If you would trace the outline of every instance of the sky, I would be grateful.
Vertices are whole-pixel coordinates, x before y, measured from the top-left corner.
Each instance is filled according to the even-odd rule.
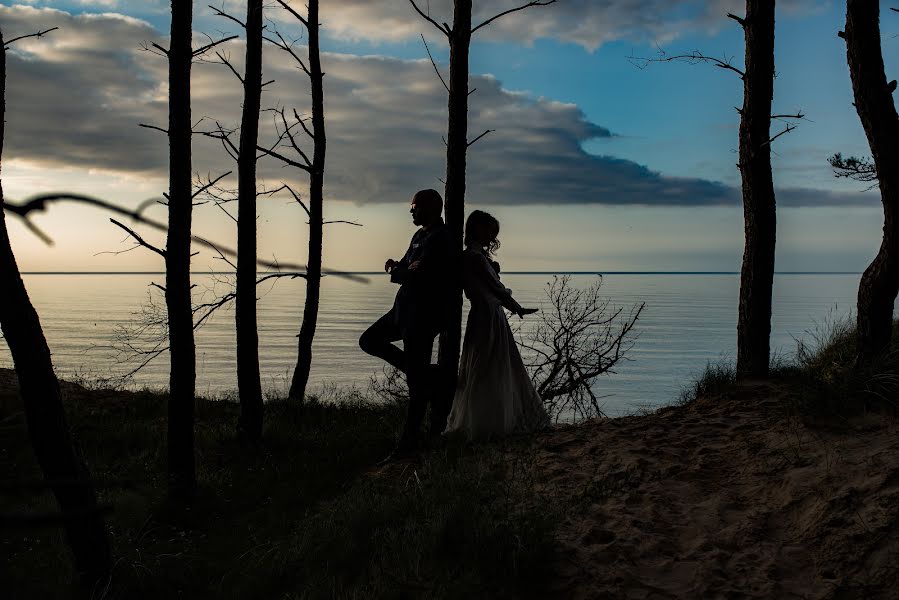
[[[744,244],[736,150],[742,83],[734,73],[708,65],[645,62],[638,59],[698,51],[742,64],[742,29],[725,14],[745,12],[741,0],[560,0],[505,16],[476,33],[471,52],[470,140],[488,128],[494,131],[469,148],[467,209],[490,210],[501,222],[499,259],[506,271],[738,271]],[[0,29],[6,38],[58,26],[49,36],[17,42],[8,54],[6,137],[1,170],[5,198],[17,202],[35,194],[60,191],[85,193],[133,207],[167,190],[167,139],[139,123],[164,125],[167,117],[167,64],[145,48],[152,42],[166,46],[170,5],[161,0],[33,0],[0,3]],[[407,203],[418,188],[443,188],[447,95],[426,54],[422,33],[445,77],[449,66],[445,39],[404,0],[321,0],[322,42],[328,151],[325,182],[326,220],[352,220],[364,226],[327,225],[323,258],[327,268],[370,271],[403,254],[413,230]],[[843,41],[835,35],[843,27],[845,4],[837,1],[783,0],[777,3],[775,113],[805,113],[796,130],[777,139],[772,146],[778,206],[777,271],[862,271],[881,243],[882,213],[878,192],[860,183],[835,179],[826,159],[833,153],[870,154],[854,107]],[[12,217],[8,223],[20,268],[25,271],[160,271],[161,258],[130,243],[103,212],[82,206],[57,206],[33,219],[55,242],[48,247]],[[193,65],[193,115],[198,130],[239,125],[242,89],[227,67],[208,59]],[[259,256],[303,264],[307,237],[304,211],[290,198],[279,194],[259,199]],[[309,111],[309,82],[276,47],[266,47],[263,106]],[[234,243],[234,222],[221,208],[205,203],[194,210],[194,233],[224,243]],[[198,134],[193,140],[194,168],[199,178],[237,169],[219,144]],[[202,3],[195,3],[195,46],[241,31]],[[882,41],[889,80],[899,75],[899,15],[882,2]],[[275,189],[284,181],[301,190],[307,185],[304,174],[262,158],[260,188]],[[283,10],[267,7],[268,24],[303,47],[305,37]],[[518,0],[475,0],[475,23],[522,2]],[[440,22],[451,22],[451,0],[419,1]],[[192,263],[196,271],[224,269],[219,259],[201,252]],[[221,47],[241,69],[244,44],[239,38]],[[262,115],[262,141],[275,138],[271,112]],[[238,16],[245,12],[245,2],[225,0],[224,9]],[[164,246],[164,235],[141,230],[150,241]],[[164,206],[153,206],[147,214],[164,220]],[[773,134],[786,125],[775,121]]]

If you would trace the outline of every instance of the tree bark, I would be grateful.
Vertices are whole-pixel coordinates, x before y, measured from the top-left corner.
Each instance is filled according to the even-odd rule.
[[[191,37],[192,23],[192,0],[172,0],[171,37],[169,53],[169,123],[170,183],[168,207],[168,231],[166,249],[166,301],[170,342],[170,394],[168,408],[168,469],[170,494],[175,498],[185,500],[194,495],[196,484],[194,446],[194,413],[196,368],[190,278],[192,199],[191,134],[191,91],[190,82],[192,55]]]
[[[43,333],[38,314],[31,303],[17,265],[6,227],[3,192],[0,184],[0,302],[0,326],[13,358],[23,403],[30,440],[44,478],[49,482],[65,482],[69,485],[51,485],[62,513],[80,513],[86,516],[66,520],[64,528],[67,541],[73,552],[76,567],[84,585],[90,588],[110,574],[112,565],[110,548],[103,519],[98,510],[95,491],[87,468],[75,449],[66,418],[59,384],[53,369],[50,350]],[[0,32],[0,155],[2,151],[5,129],[6,49]]]
[[[258,134],[262,87],[262,48],[263,0],[249,0],[247,8],[246,30],[247,38],[243,104],[238,159],[238,218],[236,304],[237,377],[240,406],[238,433],[250,441],[260,441],[262,436],[263,406],[259,363],[256,296],[256,272],[257,242],[256,217],[257,183],[256,178]]]
[[[847,11],[845,35],[847,46],[847,57],[853,88],[855,104],[872,152],[878,178],[884,214],[883,238],[878,254],[862,275],[857,300],[857,349],[860,362],[868,362],[889,348],[891,340],[894,302],[899,291],[899,224],[896,213],[899,206],[899,120],[885,72],[882,54],[879,21],[879,3],[871,0],[847,0]]]
[[[448,324],[439,341],[438,361],[444,372],[453,374],[457,373],[461,343],[462,301],[461,272],[461,258],[465,212],[466,174],[469,82],[469,57],[472,23],[472,0],[454,0],[454,16],[452,30],[449,35],[450,53],[450,69],[448,107],[447,160],[445,183],[445,220],[451,234],[455,251],[452,298],[449,307]]]
[[[308,0],[309,68],[311,81],[313,154],[309,193],[309,233],[306,296],[302,323],[298,338],[298,357],[289,392],[289,399],[300,401],[304,399],[312,362],[312,349],[317,323],[320,299],[323,237],[323,190],[326,150],[323,79],[320,56],[319,15],[319,0]]]
[[[737,374],[742,377],[762,377],[767,375],[769,369],[771,314],[776,238],[776,207],[770,153],[770,130],[774,75],[775,0],[747,0],[744,23],[745,47],[744,100],[739,133],[739,167],[741,172],[744,215],[745,242],[741,276],[738,329]]]

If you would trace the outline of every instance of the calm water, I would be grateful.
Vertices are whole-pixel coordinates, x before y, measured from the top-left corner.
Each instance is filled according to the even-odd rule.
[[[707,362],[735,356],[736,311],[739,279],[737,275],[707,275],[613,274],[604,276],[603,289],[615,305],[647,304],[637,327],[639,338],[630,354],[631,360],[621,365],[616,374],[598,380],[596,393],[610,396],[605,400],[607,414],[617,415],[672,402],[685,384],[702,371]],[[127,371],[108,347],[117,327],[130,321],[148,297],[150,281],[162,282],[162,275],[73,275],[44,274],[25,276],[26,285],[40,316],[54,356],[56,370],[64,379],[80,373],[92,377],[106,377]],[[382,365],[358,349],[357,338],[365,328],[390,307],[396,288],[384,276],[374,275],[366,285],[336,278],[325,279],[312,375],[312,391],[323,386],[366,386],[372,374],[379,371]],[[775,278],[772,347],[787,355],[795,349],[795,338],[803,337],[819,323],[831,317],[847,315],[853,307],[859,275],[779,275]],[[302,280],[286,281],[260,288],[259,319],[260,355],[264,387],[274,393],[285,392],[295,357],[295,336],[299,327],[304,291]],[[223,394],[236,388],[234,349],[233,310],[223,310],[198,332],[198,393]],[[523,305],[542,305],[544,287],[552,276],[507,274],[503,278]],[[134,377],[133,386],[164,387],[167,383],[167,355],[162,356]],[[211,275],[194,276],[198,294],[217,286]],[[6,345],[0,342],[0,367],[12,366]],[[596,276],[576,275],[572,280],[576,286],[590,285]]]

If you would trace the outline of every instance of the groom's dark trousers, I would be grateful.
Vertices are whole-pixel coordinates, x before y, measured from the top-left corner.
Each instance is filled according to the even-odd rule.
[[[429,400],[433,401],[431,409],[431,433],[438,433],[444,429],[449,409],[446,394],[436,388],[445,386],[450,377],[439,376],[439,370],[430,364],[434,339],[445,326],[453,287],[451,277],[451,244],[449,231],[441,220],[433,226],[416,232],[406,253],[391,271],[391,281],[400,285],[393,307],[362,334],[359,341],[360,347],[366,352],[384,360],[405,374],[409,390],[409,402],[407,418],[400,445],[413,445],[420,429]],[[401,340],[403,344],[402,350],[393,343]]]
[[[382,359],[405,374],[409,392],[409,401],[406,421],[400,442],[401,445],[414,444],[424,418],[428,401],[438,397],[433,388],[441,381],[435,381],[434,373],[437,369],[430,366],[434,339],[440,331],[432,328],[420,327],[410,327],[404,331],[397,325],[395,311],[391,310],[366,330],[360,338],[360,346],[366,352]],[[438,427],[443,409],[439,402],[432,405],[431,429]],[[398,348],[393,342],[402,340],[403,349]],[[446,415],[442,414],[443,426],[445,426]]]

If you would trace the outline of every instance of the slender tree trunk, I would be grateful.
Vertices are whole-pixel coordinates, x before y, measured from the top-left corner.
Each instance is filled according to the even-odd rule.
[[[323,236],[323,189],[326,149],[326,140],[324,110],[323,74],[321,69],[319,27],[319,0],[308,0],[309,63],[312,104],[312,131],[314,144],[309,195],[309,234],[306,294],[302,324],[298,338],[298,357],[289,392],[289,399],[300,401],[304,399],[312,362],[312,347],[317,324],[320,298]]]
[[[745,52],[744,99],[739,134],[739,166],[741,171],[745,234],[745,243],[741,275],[738,333],[737,371],[739,376],[758,377],[767,375],[769,366],[771,317],[776,235],[776,207],[770,153],[770,136],[771,110],[773,97],[775,5],[774,0],[747,0],[744,27],[746,47]]]
[[[461,257],[465,211],[466,171],[469,81],[469,57],[472,23],[472,0],[454,0],[454,17],[452,31],[449,37],[450,49],[450,67],[448,109],[447,160],[445,183],[445,215],[457,255],[454,261],[455,267],[453,275],[454,289],[449,310],[448,326],[440,336],[438,362],[446,373],[455,374],[458,368],[461,340],[462,302],[461,275]]]
[[[262,48],[263,0],[249,0],[247,8],[246,30],[247,34],[246,61],[244,77],[244,97],[238,159],[238,241],[236,300],[237,374],[241,412],[238,425],[238,433],[251,441],[258,441],[262,438],[263,404],[259,364],[256,297],[256,260],[257,256],[256,219],[257,184],[256,179],[256,159],[262,87]]]
[[[191,40],[192,18],[192,0],[172,0],[171,37],[169,53],[169,107],[170,183],[168,207],[168,230],[166,250],[166,301],[170,342],[170,395],[168,409],[168,469],[170,494],[177,499],[186,499],[194,495],[196,484],[194,442],[195,347],[192,314],[190,272],[192,200],[191,133],[191,100],[190,83],[192,52]]]
[[[857,341],[859,361],[868,362],[890,346],[894,303],[899,289],[899,222],[896,214],[899,209],[899,120],[885,72],[882,54],[879,21],[879,3],[872,0],[848,0],[845,36],[847,44],[847,57],[852,83],[856,108],[867,137],[876,167],[884,213],[883,239],[878,253],[861,278],[857,301]]]
[[[112,564],[110,548],[103,520],[97,509],[96,495],[88,470],[74,447],[65,415],[59,384],[53,369],[50,350],[44,336],[38,315],[30,301],[13,253],[6,225],[2,186],[0,186],[0,298],[0,325],[12,355],[22,396],[29,435],[34,452],[45,479],[53,484],[52,490],[63,513],[74,517],[65,521],[65,535],[74,555],[76,568],[86,586],[91,587],[110,574]],[[5,115],[6,49],[0,32],[0,155],[3,147]]]

